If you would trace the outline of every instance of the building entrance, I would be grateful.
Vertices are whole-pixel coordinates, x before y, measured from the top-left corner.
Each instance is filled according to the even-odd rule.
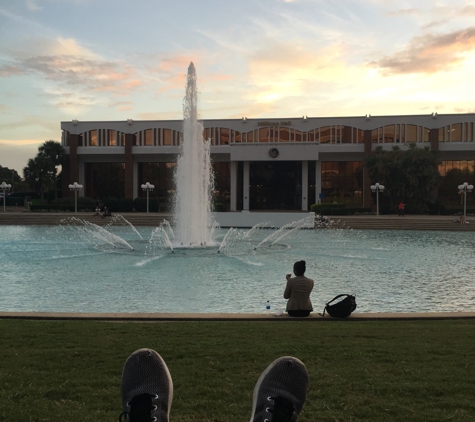
[[[250,210],[302,210],[302,165],[300,161],[275,162],[264,161],[250,162]]]

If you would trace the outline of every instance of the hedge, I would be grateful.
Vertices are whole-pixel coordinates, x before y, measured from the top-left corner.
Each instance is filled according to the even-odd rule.
[[[328,204],[322,203],[324,204],[312,204],[310,208],[311,211],[317,214],[328,215],[352,215],[358,213],[370,213],[372,208],[356,207],[348,207],[344,204],[339,203],[335,204]]]
[[[58,204],[31,204],[30,207],[30,211],[43,211],[48,212],[55,211],[59,212],[60,211],[67,211],[74,212],[75,208],[74,204],[72,205]],[[83,212],[93,212],[95,208],[87,205],[81,205],[77,204],[77,210]]]

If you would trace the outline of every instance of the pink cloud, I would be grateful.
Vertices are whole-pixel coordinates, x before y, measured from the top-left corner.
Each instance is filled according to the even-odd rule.
[[[464,60],[465,54],[470,52],[475,49],[475,26],[458,31],[441,35],[427,35],[414,38],[410,44],[405,50],[397,52],[390,56],[386,56],[378,60],[370,62],[370,65],[381,69],[385,75],[413,73],[434,73],[449,70]]]

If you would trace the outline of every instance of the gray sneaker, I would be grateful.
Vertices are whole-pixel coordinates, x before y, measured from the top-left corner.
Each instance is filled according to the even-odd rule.
[[[299,359],[287,356],[279,358],[269,365],[266,370],[262,373],[254,389],[251,422],[264,422],[268,421],[277,422],[295,422],[302,409],[306,397],[308,381],[308,374],[305,366]]]
[[[168,422],[173,396],[173,383],[167,366],[165,362],[158,353],[151,349],[140,349],[129,356],[124,366],[122,376],[121,391],[123,407],[123,413],[119,416],[119,421],[128,422]]]

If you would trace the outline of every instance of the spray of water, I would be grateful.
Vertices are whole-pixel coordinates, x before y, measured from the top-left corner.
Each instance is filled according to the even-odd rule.
[[[190,63],[187,76],[186,95],[184,99],[184,118],[183,139],[181,147],[181,153],[178,159],[175,174],[176,191],[174,208],[175,230],[175,245],[187,247],[198,247],[213,244],[212,236],[213,226],[211,219],[211,194],[214,184],[214,178],[211,165],[210,152],[210,140],[203,140],[203,125],[198,121],[196,72],[193,63]]]

